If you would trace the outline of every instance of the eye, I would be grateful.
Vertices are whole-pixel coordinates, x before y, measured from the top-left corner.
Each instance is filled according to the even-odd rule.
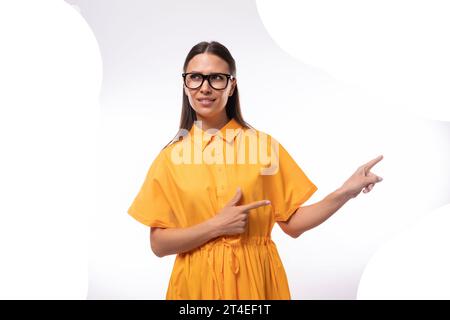
[[[200,74],[192,74],[191,73],[190,78],[194,80],[198,80],[202,78]]]
[[[218,74],[214,74],[213,76],[212,74],[212,79],[215,80],[223,80],[225,77],[222,75]]]

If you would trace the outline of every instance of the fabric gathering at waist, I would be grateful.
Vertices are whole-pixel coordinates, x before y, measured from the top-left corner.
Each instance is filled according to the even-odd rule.
[[[211,241],[199,248],[206,250],[212,246],[223,245],[234,247],[239,247],[245,245],[273,245],[275,244],[270,236],[262,236],[240,237],[239,238],[233,237],[228,237],[224,236],[226,237],[221,237]]]
[[[256,249],[260,248],[264,248],[275,247],[275,244],[270,236],[252,236],[248,237],[244,236],[222,236],[208,242],[190,253],[193,254],[200,253],[201,255],[205,254],[207,263],[211,274],[212,286],[216,288],[220,299],[225,297],[223,283],[223,279],[226,267],[232,272],[230,274],[237,276],[242,266],[243,261],[240,261],[238,252],[240,252],[244,248],[250,246]],[[190,264],[190,259],[184,259],[184,268],[189,274]],[[272,259],[271,255],[269,254],[267,259]]]
[[[275,245],[270,236],[254,236],[246,237],[224,236],[209,242],[201,248],[206,250],[208,256],[207,261],[213,276],[213,284],[217,287],[220,299],[224,298],[224,290],[223,286],[219,280],[219,277],[223,277],[225,264],[231,270],[234,275],[238,274],[241,268],[237,252],[241,248],[248,246],[252,246],[261,247]],[[215,271],[214,264],[214,256],[213,252],[217,248],[219,253],[218,258],[219,268],[221,276]],[[230,254],[228,259],[225,259],[224,250],[230,250]]]

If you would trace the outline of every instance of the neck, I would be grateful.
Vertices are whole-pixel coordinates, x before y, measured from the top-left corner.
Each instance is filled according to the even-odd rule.
[[[225,113],[213,118],[204,118],[197,114],[197,120],[203,121],[202,122],[202,130],[205,131],[212,128],[220,130],[220,129],[228,123],[230,119],[227,117],[226,113]]]

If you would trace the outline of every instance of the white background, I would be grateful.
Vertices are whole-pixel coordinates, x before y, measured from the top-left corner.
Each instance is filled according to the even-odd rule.
[[[236,60],[238,84],[244,118],[256,128],[276,136],[319,189],[306,204],[318,202],[341,185],[360,165],[382,153],[385,158],[372,170],[385,179],[370,192],[351,200],[325,223],[293,240],[275,227],[273,235],[288,275],[293,299],[417,298],[450,297],[447,255],[449,240],[441,226],[448,226],[448,204],[450,200],[448,86],[448,24],[443,18],[449,10],[440,1],[381,2],[376,6],[365,1],[343,1],[339,7],[323,0],[315,6],[308,2],[229,1],[225,3],[206,1],[185,2],[177,1],[70,1],[75,7],[61,1],[14,1],[1,3],[0,32],[5,45],[0,57],[2,163],[1,168],[1,246],[0,293],[3,298],[164,299],[174,257],[156,258],[149,248],[149,229],[132,219],[126,212],[159,150],[176,134],[181,108],[181,67],[190,48],[202,40],[216,40],[227,46]]]

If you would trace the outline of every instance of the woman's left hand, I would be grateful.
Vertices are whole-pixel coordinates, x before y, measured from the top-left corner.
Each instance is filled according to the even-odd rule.
[[[362,190],[366,193],[370,192],[376,183],[382,181],[382,178],[376,175],[370,171],[373,166],[383,159],[382,154],[374,159],[359,167],[353,175],[342,185],[341,189],[346,193],[352,198],[356,197]]]

